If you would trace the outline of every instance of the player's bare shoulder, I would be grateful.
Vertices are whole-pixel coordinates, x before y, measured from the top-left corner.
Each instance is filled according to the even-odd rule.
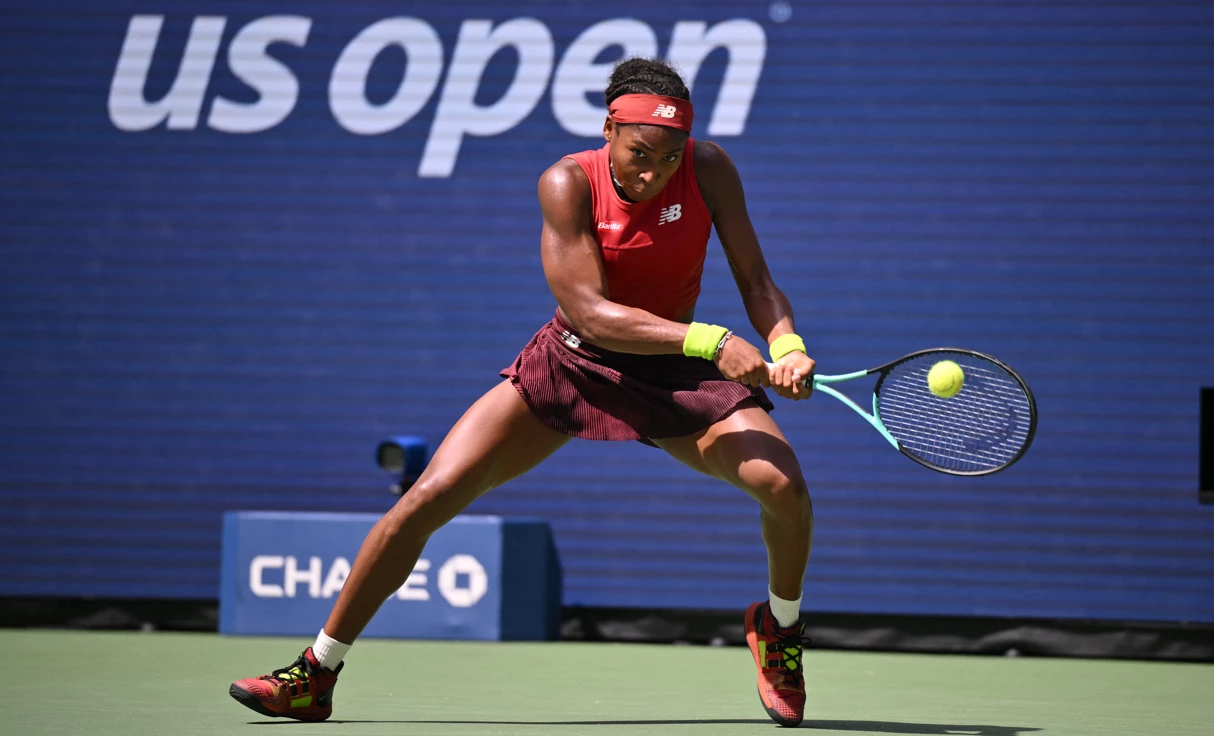
[[[740,184],[738,172],[732,160],[721,146],[711,141],[697,140],[695,140],[694,157],[696,180],[709,211],[715,215],[720,204],[728,202],[728,198]]]
[[[590,180],[580,165],[572,159],[562,159],[551,166],[541,175],[538,185],[538,196],[546,229],[559,234],[564,240],[591,232],[592,200]]]
[[[694,150],[694,158],[697,171],[712,171],[724,164],[733,165],[723,148],[718,144],[712,141],[696,139]]]
[[[553,164],[541,175],[538,185],[538,194],[542,208],[558,207],[566,203],[579,205],[590,203],[591,188],[589,179],[582,167],[573,159],[565,158]]]

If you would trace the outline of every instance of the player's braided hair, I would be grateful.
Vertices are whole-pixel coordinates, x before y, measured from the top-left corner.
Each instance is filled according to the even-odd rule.
[[[663,60],[634,57],[622,61],[614,67],[604,94],[606,104],[610,106],[611,102],[622,95],[631,94],[653,94],[690,100],[690,93],[677,71]]]

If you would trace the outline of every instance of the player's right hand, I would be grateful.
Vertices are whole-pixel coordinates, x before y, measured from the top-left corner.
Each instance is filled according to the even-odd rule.
[[[806,378],[813,376],[816,362],[800,350],[795,350],[782,357],[770,371],[770,379],[771,387],[779,396],[796,401],[809,398],[813,391],[812,381],[807,385],[803,384]]]
[[[770,387],[770,374],[764,357],[757,348],[738,336],[734,334],[725,344],[714,362],[725,378],[753,387]]]

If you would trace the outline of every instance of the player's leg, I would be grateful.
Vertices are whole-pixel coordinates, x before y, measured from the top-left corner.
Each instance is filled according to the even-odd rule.
[[[702,432],[688,437],[660,440],[654,442],[688,466],[741,488],[759,502],[763,537],[768,551],[770,599],[752,604],[746,612],[745,633],[757,667],[760,702],[771,718],[783,726],[797,726],[804,717],[805,689],[802,668],[802,630],[798,609],[812,538],[813,510],[801,469],[789,444],[767,412],[756,406],[745,406]]]
[[[736,485],[759,503],[763,538],[768,551],[770,590],[782,599],[795,600],[800,597],[812,539],[812,507],[806,484],[794,452],[778,427],[766,411],[754,405],[741,408],[700,433],[688,437],[654,440],[657,445],[682,462],[703,473]]]
[[[351,644],[387,597],[399,589],[413,569],[429,536],[487,491],[526,472],[566,443],[570,438],[544,425],[529,409],[510,382],[504,381],[477,401],[451,429],[417,482],[371,530],[362,546],[323,631],[332,638]]]
[[[443,440],[421,477],[367,535],[321,635],[342,650],[349,647],[385,600],[401,586],[412,571],[429,536],[486,491],[526,472],[565,444],[570,438],[545,426],[529,409],[510,382],[501,382],[470,407]],[[321,721],[330,716],[332,687],[341,668],[340,656],[326,660],[309,649],[292,665],[265,676],[238,681],[231,686],[230,694],[243,704],[264,715]]]

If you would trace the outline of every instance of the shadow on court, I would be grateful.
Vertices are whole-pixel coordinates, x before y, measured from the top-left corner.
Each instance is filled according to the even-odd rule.
[[[879,721],[833,721],[813,720],[803,722],[800,727],[826,730],[905,734],[944,734],[960,736],[1014,736],[1042,730],[1037,728],[1013,726],[911,723]]]
[[[806,720],[799,728],[824,730],[898,734],[936,734],[944,736],[1016,736],[1042,730],[1034,727],[981,725],[915,723],[881,721],[819,720]],[[442,725],[515,725],[542,726],[622,726],[744,724],[776,726],[770,719],[686,719],[682,720],[599,720],[577,721],[434,720],[329,720],[327,724],[419,724]],[[294,725],[295,721],[255,721],[248,725]]]

